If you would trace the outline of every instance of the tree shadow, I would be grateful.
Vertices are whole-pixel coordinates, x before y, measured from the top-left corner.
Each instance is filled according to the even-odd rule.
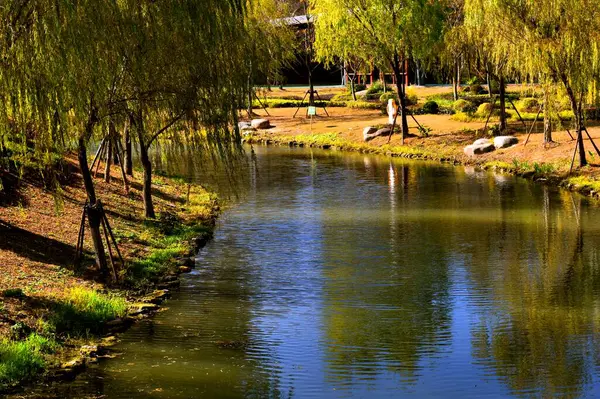
[[[72,263],[75,256],[75,247],[56,240],[51,238],[42,236],[15,226],[0,219],[0,249],[13,252],[19,255],[26,257],[31,260],[61,266],[66,266]]]

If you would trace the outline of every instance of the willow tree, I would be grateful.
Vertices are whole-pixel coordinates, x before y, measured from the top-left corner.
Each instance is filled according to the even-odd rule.
[[[407,112],[407,103],[405,93],[405,83],[402,77],[404,63],[413,55],[420,60],[433,55],[435,44],[439,42],[447,10],[446,1],[401,0],[313,0],[312,14],[316,15],[315,27],[316,31],[315,49],[318,56],[323,58],[346,57],[350,52],[355,56],[379,65],[389,65],[395,77],[400,104],[400,112],[403,139],[408,133]]]
[[[493,22],[497,46],[496,54],[509,53],[516,65],[531,76],[539,77],[544,84],[551,85],[556,82],[563,86],[570,103],[574,116],[580,167],[587,164],[583,140],[584,122],[584,103],[597,101],[600,75],[600,3],[589,0],[470,0],[486,10],[488,20]]]
[[[245,35],[242,42],[246,48],[243,60],[246,64],[248,80],[247,84],[248,106],[248,115],[252,115],[252,107],[254,96],[254,86],[256,80],[278,80],[282,69],[289,65],[295,54],[296,44],[295,35],[290,25],[285,23],[286,19],[292,12],[290,5],[279,0],[247,0],[246,13],[244,20]]]
[[[120,49],[121,55],[126,61],[124,67],[124,86],[127,93],[125,106],[140,149],[140,158],[144,173],[143,182],[143,193],[145,216],[151,218],[156,217],[152,199],[152,166],[149,155],[150,148],[168,129],[186,130],[190,127],[204,129],[207,139],[230,140],[237,135],[228,128],[237,118],[237,112],[244,99],[246,76],[246,70],[241,61],[245,57],[244,27],[244,2],[235,0],[208,0],[201,3],[191,0],[142,3],[132,0],[122,6],[125,17]]]

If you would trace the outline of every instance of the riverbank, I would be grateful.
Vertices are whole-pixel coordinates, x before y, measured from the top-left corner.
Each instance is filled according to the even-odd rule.
[[[178,286],[178,274],[190,271],[194,264],[194,256],[211,236],[219,209],[215,196],[199,186],[187,184],[182,180],[160,176],[154,177],[153,192],[158,218],[152,221],[143,219],[143,210],[141,173],[135,172],[127,193],[119,172],[114,167],[110,184],[104,181],[102,174],[95,181],[98,197],[102,200],[126,265],[119,273],[119,285],[108,286],[98,281],[93,259],[92,244],[88,233],[84,243],[84,259],[78,268],[74,267],[75,247],[86,192],[74,158],[67,158],[64,167],[67,183],[58,190],[49,191],[32,179],[24,179],[18,188],[0,204],[0,262],[3,271],[0,277],[0,392],[8,392],[41,375],[47,378],[69,377],[84,367],[85,363],[106,355],[104,348],[114,342],[115,338],[101,339],[125,329],[136,320],[159,310],[158,304],[168,296],[169,289]]]
[[[510,134],[516,136],[519,141],[515,146],[472,157],[464,154],[463,148],[482,136],[479,132],[485,123],[477,122],[460,122],[453,120],[450,115],[417,115],[418,122],[429,129],[429,135],[423,137],[414,121],[409,120],[409,136],[402,145],[399,135],[389,137],[378,137],[368,142],[363,139],[363,129],[368,126],[384,126],[388,119],[377,110],[354,110],[347,108],[329,108],[330,117],[320,116],[311,120],[301,116],[293,117],[293,109],[269,109],[272,128],[246,134],[244,140],[249,143],[316,147],[408,158],[439,161],[472,166],[488,170],[496,170],[538,180],[549,181],[589,196],[600,197],[600,157],[593,151],[593,147],[587,136],[584,140],[589,166],[577,168],[578,162],[576,158],[573,173],[569,173],[575,142],[566,130],[553,131],[554,144],[547,146],[543,145],[543,135],[539,132],[542,126],[536,126],[527,143],[527,133],[520,122],[514,122],[509,125]],[[600,126],[591,126],[587,128],[596,143],[600,143]]]

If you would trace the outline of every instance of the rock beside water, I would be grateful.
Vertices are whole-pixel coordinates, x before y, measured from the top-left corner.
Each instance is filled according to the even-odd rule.
[[[512,136],[499,136],[494,138],[494,145],[497,149],[509,147],[518,143],[518,139],[516,137]]]
[[[489,144],[485,144],[475,145],[476,144],[466,146],[464,149],[464,153],[469,156],[481,155],[482,154],[494,151],[495,149],[494,145],[491,143],[487,143]]]
[[[363,139],[364,141],[368,141],[369,139],[367,138],[378,130],[374,127],[370,126],[366,127],[365,127],[363,131]]]
[[[255,129],[267,129],[271,127],[270,122],[268,119],[253,119],[251,123],[251,127]]]
[[[378,130],[374,133],[366,135],[364,138],[365,141],[369,141],[377,137],[382,136],[389,136],[391,133],[391,129],[389,128],[383,128]]]

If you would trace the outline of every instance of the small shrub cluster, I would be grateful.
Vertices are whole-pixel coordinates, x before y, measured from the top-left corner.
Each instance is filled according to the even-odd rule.
[[[467,113],[472,112],[476,109],[473,103],[467,100],[461,99],[459,99],[453,103],[452,107],[456,112],[460,112]]]
[[[12,341],[5,338],[0,341],[0,389],[5,388],[25,380],[30,379],[45,367],[46,362],[44,355],[54,352],[57,347],[55,341],[36,334],[31,334],[25,340],[17,341]]]

